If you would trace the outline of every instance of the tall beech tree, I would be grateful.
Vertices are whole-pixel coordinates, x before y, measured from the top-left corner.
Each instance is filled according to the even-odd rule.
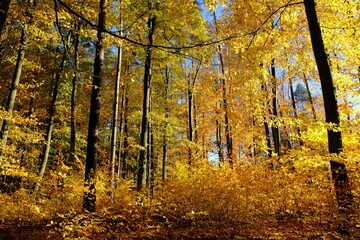
[[[118,53],[116,65],[116,75],[114,92],[113,111],[112,122],[111,145],[110,155],[111,169],[111,196],[112,202],[114,199],[115,180],[116,164],[116,151],[117,143],[116,145],[117,140],[118,122],[119,102],[121,75],[122,58],[123,50],[122,45],[120,42],[119,45],[117,49]],[[121,0],[120,3],[120,26],[122,29],[121,10]]]
[[[272,109],[273,119],[275,119],[273,122],[272,127],[272,131],[274,146],[274,151],[279,157],[281,154],[281,148],[280,129],[278,125],[277,126],[277,122],[276,118],[278,118],[278,110],[277,91],[277,81],[276,74],[275,61],[276,60],[272,59],[271,64],[271,77],[272,75],[271,82],[271,87],[273,96],[272,97]]]
[[[104,34],[103,32],[106,26],[107,0],[100,0],[100,8],[98,16],[98,23],[97,38],[93,73],[93,77],[90,109],[89,118],[88,131],[87,146],[85,170],[85,186],[87,190],[85,191],[83,201],[83,207],[85,211],[92,212],[96,212],[96,188],[95,183],[96,173],[96,169],[98,158],[98,147],[100,116],[100,99],[101,93],[104,58]]]
[[[290,95],[293,111],[293,113],[295,118],[298,118],[298,113],[296,105],[295,96],[293,86],[293,82],[291,78],[289,79]],[[297,126],[297,132],[299,139],[299,145],[302,146],[304,145],[303,140],[301,138],[301,130],[299,126]]]
[[[314,0],[305,0],[304,2],[306,15],[309,27],[310,36],[316,62],[321,83],[324,103],[326,122],[332,125],[327,129],[328,139],[328,147],[329,153],[338,155],[343,151],[342,136],[341,130],[339,129],[340,125],[340,120],[337,100],[335,92],[335,89],[329,64],[323,40]],[[353,202],[353,196],[350,187],[350,183],[345,164],[335,160],[331,160],[330,164],[332,175],[334,181],[337,201],[341,211],[350,212]]]
[[[163,121],[162,132],[163,137],[162,150],[163,151],[162,158],[162,180],[165,181],[167,176],[167,169],[166,169],[168,154],[168,128],[170,116],[169,101],[169,89],[170,71],[170,67],[166,64],[165,73],[164,93],[165,107],[164,105],[165,110],[164,123]]]
[[[76,22],[74,27],[75,31],[74,42],[74,46],[73,75],[72,79],[71,100],[70,118],[71,123],[70,124],[71,128],[70,133],[70,151],[69,162],[74,165],[76,153],[76,118],[75,114],[76,106],[76,97],[77,87],[79,76],[79,38],[81,26],[80,23]]]
[[[140,151],[138,164],[137,183],[137,189],[140,190],[146,185],[146,167],[147,157],[148,127],[149,118],[150,100],[151,76],[152,52],[152,47],[154,39],[155,26],[156,22],[156,15],[152,15],[148,17],[147,26],[147,35],[148,45],[145,49],[145,53],[146,55],[145,60],[145,64],[143,82],[143,95],[142,120],[140,138],[140,144],[141,148]],[[152,5],[152,1],[149,1],[149,10],[151,10],[153,6]]]

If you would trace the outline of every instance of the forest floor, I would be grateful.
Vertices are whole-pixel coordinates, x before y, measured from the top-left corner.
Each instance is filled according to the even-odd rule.
[[[57,218],[32,222],[25,221],[2,223],[0,226],[0,239],[22,239],[33,240],[46,239],[360,239],[360,231],[359,218],[352,217],[353,221],[352,227],[348,228],[348,232],[343,232],[339,231],[336,223],[317,219],[312,216],[289,214],[280,214],[272,216],[262,216],[256,219],[248,219],[248,221],[217,221],[207,218],[201,214],[191,213],[193,216],[177,219],[157,214],[150,213],[149,209],[144,208],[140,211],[127,211],[122,214],[116,211],[110,209],[99,213],[88,214],[74,213],[65,215],[59,214]]]
[[[81,174],[69,176],[64,183],[50,176],[36,195],[25,189],[20,189],[10,194],[0,194],[0,240],[80,239],[84,240],[121,239],[285,239],[347,239],[360,240],[360,175],[352,175],[354,199],[353,207],[348,215],[339,213],[334,192],[332,188],[333,184],[328,177],[328,171],[300,172],[288,172],[281,169],[271,171],[266,168],[240,168],[234,169],[226,168],[216,169],[206,166],[187,173],[188,166],[179,170],[178,175],[171,178],[164,184],[159,183],[156,189],[150,193],[147,188],[142,191],[134,191],[134,181],[119,179],[112,199],[108,187],[109,179],[100,175],[97,184],[96,213],[84,213],[82,207],[84,191]]]

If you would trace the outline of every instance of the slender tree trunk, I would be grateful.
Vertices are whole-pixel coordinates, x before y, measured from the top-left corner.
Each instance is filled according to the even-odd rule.
[[[0,37],[2,36],[2,32],[6,25],[6,22],[9,8],[10,2],[10,0],[1,0],[0,5]]]
[[[335,89],[328,60],[326,54],[320,27],[315,6],[314,0],[305,0],[304,3],[311,39],[314,54],[320,78],[324,102],[326,121],[328,123],[334,124],[336,128],[339,127],[340,121],[337,101],[335,93]],[[335,187],[336,195],[337,200],[340,212],[351,213],[353,202],[353,196],[350,187],[350,183],[345,164],[331,159],[330,165]],[[341,131],[332,129],[328,129],[328,143],[329,153],[334,154],[338,154],[343,151]]]
[[[128,103],[127,92],[127,84],[125,81],[125,77],[123,77],[124,81],[121,88],[122,88],[121,103],[120,115],[119,132],[119,139],[118,156],[117,173],[120,178],[121,175],[124,179],[128,177],[128,170],[127,165],[126,152],[123,150],[127,148],[127,107]],[[128,62],[126,62],[124,76],[126,75],[128,71],[130,66]]]
[[[193,129],[194,133],[193,135],[194,139],[193,139],[196,144],[198,143],[198,126],[197,111],[197,107],[193,98],[193,119],[194,127]],[[196,150],[196,155],[198,151],[199,150]]]
[[[98,18],[98,25],[96,49],[95,55],[94,66],[91,100],[88,129],[87,148],[85,171],[85,186],[87,189],[84,194],[83,203],[83,210],[90,212],[96,212],[96,189],[95,185],[96,171],[96,167],[98,158],[97,154],[98,150],[98,138],[100,119],[100,96],[102,84],[102,69],[104,60],[103,33],[103,29],[105,29],[106,12],[107,4],[107,0],[100,0],[100,10]]]
[[[120,178],[123,165],[122,167],[122,160],[123,142],[124,123],[125,111],[125,106],[126,90],[125,85],[126,84],[122,85],[121,101],[120,106],[121,106],[120,111],[119,131],[119,138],[118,155],[117,174]]]
[[[76,147],[76,118],[75,114],[76,102],[76,86],[78,81],[79,75],[79,42],[80,24],[76,22],[75,26],[75,30],[74,49],[74,61],[73,65],[74,69],[72,80],[71,102],[71,122],[70,127],[71,125],[70,142],[70,154],[69,163],[73,165],[74,165],[75,161]]]
[[[64,53],[59,67],[56,73],[52,97],[52,100],[49,113],[50,113],[49,121],[48,123],[46,137],[46,145],[43,152],[42,157],[43,157],[42,162],[41,168],[39,173],[39,177],[34,189],[34,193],[35,193],[39,190],[41,183],[43,177],[45,172],[48,161],[51,145],[52,135],[54,124],[56,109],[58,93],[59,93],[59,87],[62,73],[65,65],[66,59],[66,53]]]
[[[143,101],[143,105],[142,124],[140,138],[140,146],[141,146],[138,165],[137,182],[137,189],[140,190],[146,185],[146,173],[145,175],[147,157],[146,148],[147,140],[148,132],[147,134],[148,128],[148,121],[150,98],[151,76],[150,69],[151,71],[151,61],[152,59],[151,54],[152,52],[151,47],[153,44],[153,37],[155,28],[156,16],[151,16],[153,17],[149,17],[147,25],[149,30],[148,37],[148,43],[149,45],[146,49],[146,55],[144,73],[144,87],[143,91],[144,95]]]
[[[313,115],[314,120],[317,120],[316,112],[315,110],[313,98],[312,98],[309,86],[308,81],[305,74],[303,74],[305,86],[306,86],[307,92],[309,99]]]
[[[150,128],[150,179],[149,188],[151,196],[153,196],[155,191],[155,176],[157,165],[157,161],[155,157],[154,148],[154,136],[152,128]]]
[[[191,81],[190,77],[190,73],[189,72],[188,82],[187,80],[188,88],[187,96],[188,106],[188,139],[191,145],[190,144],[189,151],[189,165],[191,165],[194,157],[194,147],[192,143],[194,142],[194,126],[196,126],[196,119],[194,115],[195,104],[194,103],[194,94],[193,90],[200,70],[202,64],[202,60],[201,59],[199,63],[196,67],[195,73],[193,78]]]
[[[166,171],[167,155],[168,139],[168,135],[167,131],[169,122],[170,115],[170,111],[168,103],[169,89],[169,81],[170,77],[169,75],[170,69],[166,65],[165,74],[165,119],[163,127],[163,147],[162,166],[162,180],[165,181],[166,179]]]
[[[146,169],[146,186],[149,190],[150,188],[150,181],[151,163],[152,159],[151,150],[152,146],[151,137],[152,125],[150,121],[148,121],[147,142],[146,153],[147,151]],[[152,101],[151,96],[151,89],[150,91],[150,96],[149,111],[150,114],[151,110],[152,104],[151,101]]]
[[[233,150],[231,133],[231,129],[229,121],[229,116],[227,102],[227,97],[226,86],[225,75],[224,62],[221,45],[219,44],[217,47],[217,51],[219,56],[220,66],[220,70],[222,77],[221,81],[222,95],[222,106],[224,110],[225,135],[226,141],[227,153],[227,157],[231,166],[233,163]],[[217,31],[216,14],[214,11],[214,18],[216,33]]]
[[[224,156],[222,146],[222,133],[221,126],[218,119],[215,120],[216,126],[216,144],[218,149],[219,165],[222,163],[224,163]]]
[[[272,85],[272,87],[273,98],[272,99],[273,111],[272,113],[275,119],[278,117],[277,97],[277,86],[276,81],[277,83],[276,76],[276,72],[274,63],[274,59],[272,59],[271,64]],[[279,156],[281,155],[281,147],[280,132],[280,128],[277,126],[276,125],[277,121],[275,120],[272,127],[272,131],[274,143],[274,149],[275,153]]]
[[[110,161],[111,163],[111,188],[112,190],[110,196],[113,202],[114,202],[114,192],[115,188],[116,162],[116,151],[117,143],[116,145],[117,137],[118,122],[119,102],[119,94],[121,78],[122,55],[122,46],[123,45],[119,44],[118,49],[118,56],[117,61],[116,76],[114,93],[113,112],[112,122],[113,122],[112,126],[111,145]],[[121,15],[122,13],[121,4],[121,0],[120,1],[120,7],[119,5],[120,13],[120,26],[122,29],[122,19]],[[121,138],[120,140],[119,139],[121,145]],[[120,34],[122,37],[122,32]]]
[[[154,196],[155,188],[155,179],[156,165],[157,167],[156,161],[154,149],[154,134],[152,126],[152,124],[150,124],[151,128],[150,126],[149,135],[150,141],[149,152],[150,152],[149,157],[150,155],[149,164],[150,165],[149,168],[150,168],[149,173],[149,189],[151,196]]]
[[[116,146],[118,118],[119,98],[119,92],[121,76],[121,69],[122,51],[122,47],[120,46],[119,45],[118,50],[117,68],[116,71],[117,71],[115,83],[114,97],[113,108],[113,116],[112,118],[113,122],[112,127],[111,148],[110,162],[111,162],[111,197],[112,201],[114,201],[115,179],[116,157]]]
[[[290,91],[291,99],[293,111],[294,117],[296,119],[298,118],[297,109],[296,105],[295,96],[294,92],[292,79],[291,78],[289,79]],[[297,126],[297,131],[299,139],[299,145],[301,146],[305,145],[304,144],[301,138],[301,131],[300,126]]]
[[[128,101],[128,97],[125,97],[124,109],[123,122],[124,120],[123,127],[123,147],[120,147],[119,150],[119,154],[121,154],[122,168],[122,176],[124,179],[128,177],[129,173],[127,172],[129,172],[127,160],[127,149],[129,144],[128,143],[128,122],[127,111]],[[125,90],[126,92],[126,88],[125,86]]]
[[[207,159],[208,157],[206,144],[205,146],[205,131],[203,131],[202,136],[202,148],[203,152],[202,154],[202,158]],[[202,125],[205,126],[205,112],[202,112]]]
[[[3,153],[4,155],[4,150],[6,146],[10,124],[13,113],[15,102],[17,92],[21,76],[22,69],[24,61],[26,45],[27,45],[27,26],[26,23],[22,29],[21,35],[20,46],[18,53],[15,69],[12,80],[12,82],[7,102],[7,112],[8,116],[6,117],[9,119],[4,119],[2,123],[2,125],[0,133],[1,142],[0,151],[0,162],[2,161]]]
[[[191,84],[190,75],[187,81],[187,86],[188,90],[187,94],[188,110],[188,139],[190,143],[188,151],[188,162],[190,166],[192,164],[193,152],[193,120],[194,122],[193,115],[193,93],[192,88],[193,88]]]
[[[264,123],[265,135],[267,143],[267,154],[270,158],[272,154],[272,148],[271,144],[270,131],[269,125],[266,118],[266,114],[264,112]],[[266,84],[262,83],[261,88],[261,90],[267,94],[267,89],[265,89],[265,85]],[[268,108],[267,107],[267,105],[265,101],[263,104],[264,109]],[[265,99],[267,99],[266,97]]]

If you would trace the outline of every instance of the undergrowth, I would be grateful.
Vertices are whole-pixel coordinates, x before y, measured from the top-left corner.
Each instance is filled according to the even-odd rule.
[[[30,190],[22,188],[10,194],[0,194],[0,219],[2,225],[21,224],[35,222],[46,225],[49,229],[48,233],[56,238],[110,239],[122,236],[122,238],[155,237],[183,226],[189,228],[195,227],[199,228],[222,224],[235,229],[235,226],[248,226],[241,229],[243,235],[254,234],[251,230],[256,228],[257,236],[266,237],[269,231],[275,234],[280,223],[294,223],[289,228],[305,236],[324,236],[335,229],[338,219],[336,201],[331,178],[325,157],[314,156],[308,157],[303,156],[301,165],[292,158],[296,155],[289,154],[275,169],[269,169],[267,162],[262,165],[252,165],[245,162],[229,166],[215,167],[208,164],[199,162],[191,168],[186,164],[177,164],[169,179],[165,181],[157,180],[153,196],[145,190],[141,192],[135,190],[135,183],[131,180],[117,179],[113,202],[110,198],[109,176],[100,170],[97,179],[97,213],[87,214],[82,212],[83,177],[81,172],[74,172],[66,176],[55,170],[49,172],[45,179],[39,192],[31,194]],[[352,164],[348,163],[354,193],[356,197],[360,189],[356,163]],[[356,232],[360,226],[356,221],[353,225]]]

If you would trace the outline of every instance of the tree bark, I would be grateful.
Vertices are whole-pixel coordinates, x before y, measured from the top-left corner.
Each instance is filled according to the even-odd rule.
[[[267,154],[270,158],[272,154],[272,148],[271,144],[270,131],[269,125],[266,118],[266,114],[264,112],[264,125],[265,135],[267,143]],[[265,89],[265,83],[262,83],[261,88],[261,90],[265,92],[267,95],[267,89]],[[267,105],[265,101],[263,104],[264,109],[268,108],[267,107]]]
[[[165,181],[166,179],[166,169],[167,157],[168,139],[168,135],[167,131],[169,122],[168,123],[170,116],[170,111],[168,103],[169,89],[169,81],[170,77],[169,74],[170,70],[167,65],[165,71],[165,119],[163,127],[163,146],[162,165],[162,180]]]
[[[73,165],[75,163],[76,145],[76,118],[75,114],[76,102],[76,86],[78,81],[79,75],[79,40],[80,24],[76,22],[75,27],[74,49],[74,59],[73,68],[74,66],[72,81],[71,102],[71,120],[70,127],[71,125],[70,142],[70,152],[69,163]]]
[[[314,120],[317,120],[317,118],[314,104],[313,99],[311,95],[310,89],[309,86],[308,81],[305,74],[303,74],[304,80],[304,81],[306,88],[310,103],[313,115]]]
[[[145,175],[147,156],[146,148],[148,133],[148,122],[150,98],[151,78],[151,63],[152,59],[151,55],[152,51],[151,47],[153,44],[153,37],[155,28],[156,18],[155,16],[151,16],[148,20],[147,27],[148,25],[148,45],[149,45],[146,49],[146,55],[144,73],[144,86],[143,91],[144,95],[143,100],[143,105],[142,124],[140,138],[140,146],[141,146],[138,164],[137,183],[137,189],[140,190],[146,185],[146,173]]]
[[[216,128],[216,144],[218,149],[219,165],[219,167],[221,163],[224,163],[224,156],[222,146],[222,133],[221,126],[218,119],[215,120]]]
[[[155,179],[155,175],[157,167],[157,158],[155,157],[154,146],[154,139],[153,130],[154,129],[150,128],[150,147],[149,145],[150,153],[150,180],[149,189],[151,196],[154,196],[155,188],[155,183],[156,185]]]
[[[128,101],[126,95],[126,84],[124,83],[122,87],[121,108],[120,120],[119,129],[119,137],[118,158],[118,171],[117,173],[120,178],[121,175],[124,179],[127,178],[127,166],[126,153],[124,150],[127,146],[127,112],[126,114],[127,108],[127,103]]]
[[[127,161],[127,157],[128,153],[127,150],[129,145],[128,140],[128,116],[127,112],[128,100],[129,102],[128,97],[125,97],[124,109],[123,122],[124,120],[123,127],[123,146],[124,147],[118,148],[122,150],[120,151],[122,164],[122,176],[124,179],[128,177],[129,173],[128,165]],[[125,90],[126,92],[126,88],[125,86]]]
[[[187,90],[188,114],[188,139],[190,143],[189,145],[188,152],[188,161],[189,165],[191,165],[193,161],[192,159],[193,157],[193,122],[194,121],[193,114],[193,93],[192,88],[193,88],[191,83],[190,76],[189,76],[187,80]]]
[[[278,116],[277,97],[276,71],[275,70],[274,59],[272,59],[271,64],[272,85],[272,92],[273,96],[272,100],[273,110],[272,115],[273,113],[274,119],[276,119]],[[281,145],[280,134],[280,130],[278,126],[276,126],[277,121],[275,120],[273,122],[272,130],[274,145],[274,149],[275,153],[279,156],[281,155],[281,148],[280,143]]]
[[[297,109],[296,105],[295,96],[294,92],[292,79],[291,78],[289,79],[290,91],[291,99],[293,111],[294,117],[296,119],[298,118]],[[304,144],[301,138],[301,131],[300,126],[297,126],[297,131],[299,139],[299,145],[301,146],[305,145]]]
[[[2,32],[6,25],[6,23],[9,7],[11,1],[9,0],[2,0],[0,3],[0,37],[2,36]]]
[[[27,43],[27,25],[25,24],[22,29],[21,35],[20,46],[18,53],[15,69],[9,94],[7,104],[7,109],[8,119],[4,119],[2,125],[0,133],[1,142],[0,151],[0,161],[1,163],[7,141],[9,129],[15,103],[16,96],[19,84],[21,78],[21,74],[25,56],[25,51]]]
[[[150,179],[151,165],[152,157],[151,153],[152,143],[151,135],[152,129],[152,125],[150,121],[148,121],[148,128],[147,135],[148,133],[147,140],[146,149],[147,155],[146,164],[146,186],[149,190],[150,186]],[[152,103],[150,102],[152,101],[151,97],[150,98],[149,108],[149,112],[151,112]],[[151,92],[150,90],[150,97],[151,96]]]
[[[41,183],[43,177],[45,172],[48,161],[51,145],[52,135],[54,124],[56,109],[57,99],[59,91],[59,87],[62,73],[65,65],[66,59],[66,53],[64,53],[59,67],[56,73],[52,97],[52,100],[49,113],[50,115],[48,124],[47,128],[46,139],[45,137],[46,143],[46,147],[45,145],[44,151],[42,155],[43,159],[42,160],[41,168],[39,173],[39,177],[34,189],[34,193],[35,193],[39,190]]]
[[[117,69],[116,68],[117,73],[116,76],[114,93],[113,112],[112,122],[111,153],[110,157],[111,167],[111,197],[112,201],[114,200],[115,180],[116,155],[116,144],[118,124],[118,119],[119,97],[119,92],[121,76],[121,67],[122,53],[122,49],[121,44],[118,48]]]
[[[226,84],[225,75],[224,62],[221,45],[220,44],[217,46],[217,50],[219,57],[220,66],[220,70],[222,77],[221,81],[222,97],[222,106],[224,110],[224,114],[225,132],[226,143],[227,153],[227,157],[230,164],[231,166],[233,163],[233,150],[231,133],[231,129],[229,121],[229,117],[227,99]],[[215,11],[214,14],[215,30],[217,33],[216,15]]]
[[[98,138],[100,119],[100,96],[102,84],[102,71],[104,59],[104,49],[103,44],[104,40],[103,33],[103,29],[105,29],[106,14],[107,4],[107,0],[100,0],[100,10],[98,18],[98,22],[97,39],[95,57],[94,64],[92,89],[90,110],[89,117],[88,131],[87,146],[86,163],[85,170],[85,187],[88,190],[84,193],[83,204],[83,210],[90,212],[96,212],[96,188],[95,184],[96,172],[96,168],[98,157]]]
[[[314,54],[318,70],[321,83],[324,103],[326,122],[334,125],[335,128],[339,128],[340,121],[337,101],[335,93],[335,89],[327,56],[325,50],[319,22],[318,19],[314,0],[305,0],[304,3],[311,39]],[[350,187],[350,183],[345,164],[331,159],[330,165],[335,187],[336,196],[340,212],[350,212],[353,204],[353,196]],[[328,134],[328,148],[330,154],[338,154],[343,151],[341,131],[333,128],[329,128],[327,132]]]

